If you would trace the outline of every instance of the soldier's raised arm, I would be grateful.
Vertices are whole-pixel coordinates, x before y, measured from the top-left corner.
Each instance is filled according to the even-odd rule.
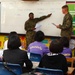
[[[46,15],[47,16],[42,16],[39,18],[35,18],[35,21],[38,22],[50,17],[52,14],[53,13]]]

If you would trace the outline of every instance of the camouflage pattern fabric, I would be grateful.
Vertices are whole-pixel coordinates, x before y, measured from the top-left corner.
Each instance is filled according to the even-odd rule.
[[[72,17],[69,13],[65,15],[63,20],[63,24],[61,25],[59,25],[61,30],[61,36],[64,37],[64,36],[68,38],[69,40],[71,37],[73,25],[72,27]]]
[[[28,46],[28,45],[33,42],[34,42],[34,37],[36,32],[34,30],[36,23],[37,23],[49,17],[50,16],[43,16],[39,18],[30,19],[25,22],[25,27],[24,28],[26,31],[26,50]]]

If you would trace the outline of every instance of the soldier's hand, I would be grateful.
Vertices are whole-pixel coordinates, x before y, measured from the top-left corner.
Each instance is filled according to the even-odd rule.
[[[33,28],[34,31],[36,28]]]
[[[52,14],[53,13],[47,15],[49,18]]]
[[[55,26],[58,28],[60,28],[60,26],[58,25]]]

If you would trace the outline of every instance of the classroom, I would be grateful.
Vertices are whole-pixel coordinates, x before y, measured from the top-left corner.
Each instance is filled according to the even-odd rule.
[[[0,75],[74,75],[75,73],[75,0],[0,0],[0,68]],[[4,64],[5,61],[7,63],[5,64]],[[8,66],[6,68],[5,65]],[[4,69],[4,70],[2,69],[3,67]],[[4,65],[4,68],[3,66]],[[61,66],[62,65],[64,66]]]

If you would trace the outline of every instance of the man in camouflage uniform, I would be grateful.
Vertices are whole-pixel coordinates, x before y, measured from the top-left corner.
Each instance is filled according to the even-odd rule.
[[[28,46],[28,45],[33,42],[34,42],[34,37],[36,32],[34,31],[35,29],[36,23],[37,23],[51,16],[51,14],[46,15],[48,16],[43,16],[39,18],[34,18],[34,14],[33,13],[29,13],[29,18],[25,23],[25,27],[24,28],[26,31],[26,50]]]
[[[63,24],[61,25],[56,25],[58,26],[56,27],[61,29],[61,36],[63,37],[67,37],[70,41],[72,30],[72,17],[69,12],[68,7],[69,6],[65,5],[62,7],[62,11],[64,15],[65,14],[63,21]]]

